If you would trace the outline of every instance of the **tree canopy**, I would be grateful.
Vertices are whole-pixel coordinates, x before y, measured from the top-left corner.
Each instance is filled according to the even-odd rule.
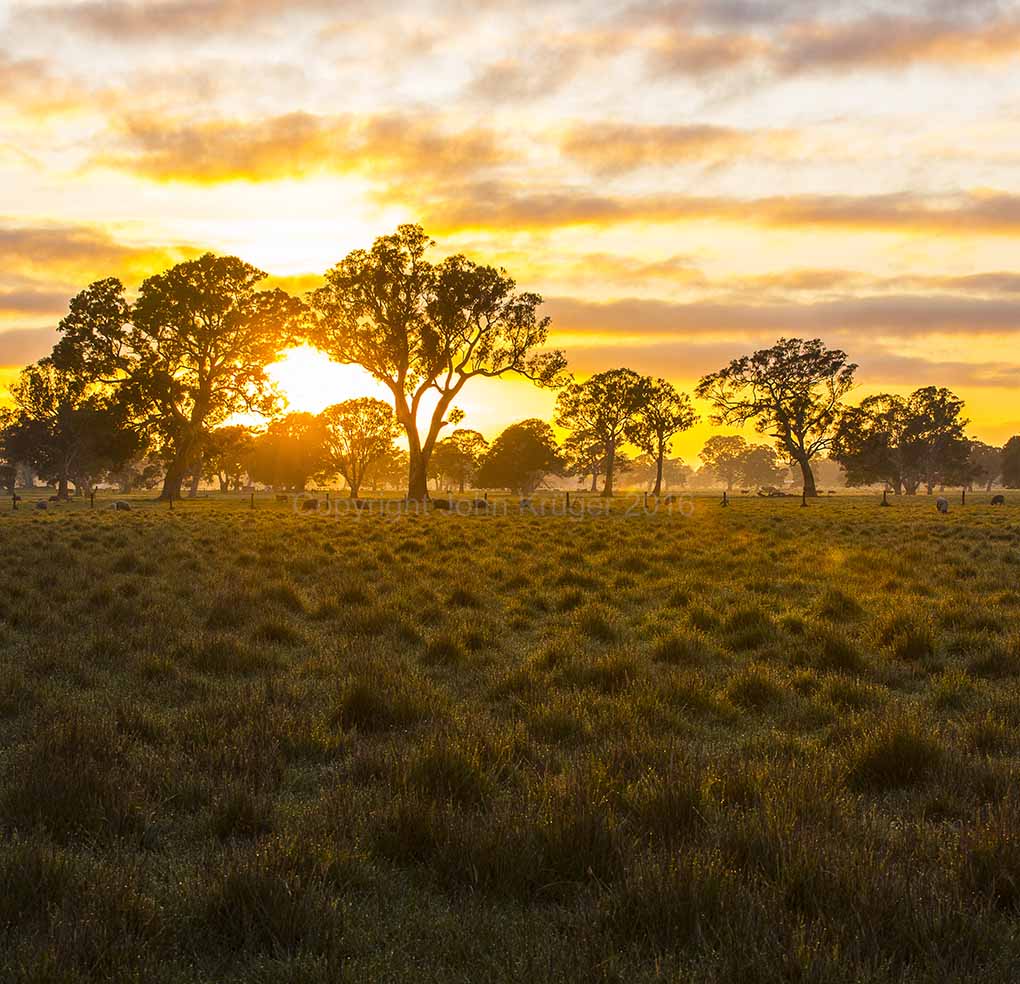
[[[753,421],[758,432],[773,438],[777,448],[802,469],[804,494],[817,495],[811,460],[830,446],[834,427],[843,399],[853,387],[856,364],[848,362],[846,353],[838,349],[829,349],[818,339],[809,340],[781,338],[774,346],[731,361],[728,366],[701,379],[696,389],[697,395],[709,401],[715,410],[711,420],[717,424],[740,426]]]
[[[617,451],[648,401],[652,381],[625,367],[595,374],[582,383],[570,383],[559,394],[556,405],[556,424],[577,434],[579,442],[602,448],[605,456],[603,496],[612,497]]]
[[[395,234],[378,238],[369,250],[355,250],[325,274],[326,284],[310,294],[310,303],[316,315],[308,331],[309,340],[337,362],[359,364],[391,391],[397,421],[405,430],[409,447],[408,498],[426,499],[428,463],[442,428],[450,421],[453,402],[470,379],[518,374],[543,387],[558,384],[566,363],[561,351],[540,351],[547,341],[549,320],[536,314],[543,299],[537,294],[517,291],[515,281],[502,270],[478,264],[459,254],[433,264],[425,255],[434,243],[418,225],[401,225]]]
[[[117,395],[137,424],[157,437],[168,463],[162,497],[179,497],[183,476],[194,463],[210,430],[238,411],[273,413],[281,403],[265,369],[294,338],[305,313],[304,305],[281,290],[257,290],[266,273],[236,258],[207,254],[144,280],[134,305],[125,301],[123,285],[114,278],[96,282],[72,300],[68,316],[58,326],[62,336],[53,354],[56,365],[83,372],[117,387]]]
[[[340,474],[349,486],[351,498],[357,498],[366,474],[371,465],[394,450],[394,440],[399,431],[392,409],[386,402],[372,397],[363,397],[344,401],[326,408],[320,415],[323,437],[323,473],[329,475]]]
[[[476,480],[479,487],[507,489],[517,494],[528,494],[535,490],[547,475],[559,473],[563,468],[563,461],[558,452],[552,428],[545,422],[532,418],[510,426],[497,437],[481,460]]]

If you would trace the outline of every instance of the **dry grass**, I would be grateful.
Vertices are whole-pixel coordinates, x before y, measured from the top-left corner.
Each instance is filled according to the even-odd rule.
[[[941,518],[927,499],[883,509],[866,497],[812,503],[736,500],[728,511],[701,499],[692,515],[531,516],[331,516],[218,500],[116,513],[73,506],[0,515],[0,979],[7,981],[654,981],[1012,981],[1020,961],[1020,738],[1020,508],[970,505]]]

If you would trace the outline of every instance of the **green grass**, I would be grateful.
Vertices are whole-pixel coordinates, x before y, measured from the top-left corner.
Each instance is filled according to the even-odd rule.
[[[841,496],[812,503],[698,499],[692,516],[626,514],[622,498],[610,517],[296,514],[287,504],[223,497],[116,512],[79,503],[0,514],[0,981],[18,982],[649,981],[1011,982],[1020,963],[1020,503],[958,507],[942,518],[927,497],[879,509],[876,497]]]

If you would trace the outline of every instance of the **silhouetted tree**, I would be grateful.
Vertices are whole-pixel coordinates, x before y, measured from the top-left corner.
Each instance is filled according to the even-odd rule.
[[[395,234],[378,238],[369,251],[355,250],[326,274],[326,285],[311,293],[311,304],[317,315],[308,339],[338,362],[359,364],[390,389],[398,422],[404,428],[409,446],[408,498],[418,500],[427,498],[428,463],[443,426],[456,421],[450,414],[455,399],[470,379],[517,373],[542,386],[557,385],[566,362],[561,352],[534,353],[547,341],[549,319],[536,317],[542,299],[538,294],[517,292],[515,282],[502,270],[476,264],[459,254],[434,265],[425,258],[433,242],[418,225],[401,225]],[[419,428],[419,413],[425,413],[424,431]],[[437,400],[431,408],[426,407],[430,395]]]
[[[385,488],[398,488],[405,487],[408,473],[408,452],[395,446],[383,455],[369,464],[364,477],[364,484],[368,484],[373,490],[377,490],[380,485]]]
[[[134,305],[125,302],[122,284],[113,278],[95,283],[71,301],[70,312],[58,326],[63,336],[53,353],[56,362],[117,384],[119,396],[138,423],[158,436],[167,465],[161,498],[179,497],[183,478],[196,461],[209,430],[240,411],[275,412],[280,402],[265,369],[291,340],[306,311],[302,303],[279,290],[259,291],[257,285],[267,274],[237,258],[208,254],[145,280]]]
[[[217,480],[221,491],[230,491],[232,486],[235,490],[240,488],[243,477],[247,474],[254,447],[255,435],[253,428],[243,425],[231,425],[216,428],[206,437],[203,458],[203,471],[204,477]]]
[[[431,472],[438,478],[457,485],[460,492],[464,491],[467,484],[472,481],[481,459],[489,446],[483,435],[477,431],[469,429],[457,429],[447,438],[436,443],[431,460]]]
[[[320,415],[324,433],[324,474],[341,475],[348,483],[351,498],[357,498],[366,474],[371,465],[394,450],[394,439],[400,431],[391,407],[384,401],[370,397],[362,397],[341,402],[325,409]]]
[[[253,480],[279,488],[303,491],[310,477],[321,471],[325,462],[325,428],[321,418],[306,412],[292,412],[269,423],[265,432],[255,438],[250,461],[249,472]]]
[[[961,417],[963,402],[946,388],[926,387],[917,390],[908,397],[880,394],[867,398],[857,407],[843,408],[839,418],[832,443],[831,456],[846,469],[848,485],[865,485],[883,481],[897,494],[913,495],[922,484],[931,492],[939,484],[965,484],[969,479],[969,444],[964,435],[966,420]]]
[[[593,440],[605,450],[605,481],[602,495],[612,497],[615,462],[618,448],[647,401],[652,381],[628,369],[621,368],[595,374],[583,383],[570,383],[559,394],[556,404],[556,422],[559,427],[586,435],[584,440]]]
[[[77,372],[57,368],[50,359],[26,367],[10,390],[16,406],[8,421],[4,441],[8,454],[16,460],[28,463],[46,480],[57,484],[59,498],[68,498],[70,482],[86,494],[101,474],[126,462],[140,450],[139,436],[127,428],[122,406],[111,401],[102,388]]]
[[[837,349],[826,349],[821,340],[781,339],[774,346],[734,360],[725,368],[702,378],[696,389],[697,395],[711,402],[715,410],[712,420],[717,424],[740,425],[753,421],[758,432],[773,437],[779,451],[800,467],[803,479],[804,494],[817,495],[811,460],[831,445],[832,433],[842,400],[852,387],[856,365],[847,361],[846,353]]]
[[[688,396],[679,392],[664,378],[649,380],[639,413],[633,420],[626,432],[627,438],[644,452],[654,457],[656,464],[656,473],[653,494],[658,497],[662,491],[664,459],[671,449],[671,440],[677,434],[692,427],[698,419]]]
[[[1002,452],[1002,466],[1001,473],[1003,486],[1010,488],[1020,488],[1020,436],[1013,436],[1006,443]]]
[[[719,479],[725,482],[727,490],[731,490],[741,477],[744,459],[751,446],[741,435],[714,435],[707,440],[699,456],[704,465]]]
[[[497,437],[481,460],[476,478],[479,487],[508,489],[516,494],[527,494],[533,491],[547,475],[559,473],[563,469],[564,463],[558,452],[552,428],[545,422],[532,418],[510,426]]]
[[[969,446],[968,468],[970,475],[969,488],[975,483],[982,485],[986,491],[990,491],[996,481],[1000,479],[1002,473],[1003,457],[1003,449],[988,444],[979,440],[970,438],[968,442]]]

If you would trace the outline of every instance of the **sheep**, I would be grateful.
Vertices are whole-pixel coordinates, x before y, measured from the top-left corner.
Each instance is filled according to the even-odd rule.
[[[474,510],[485,511],[490,507],[487,501],[483,499],[474,499],[473,503]]]
[[[130,503],[122,500],[116,500],[112,505],[113,510],[118,511],[131,511],[132,507]]]
[[[936,507],[939,513],[946,514],[949,512],[949,505],[948,500],[944,497],[939,497],[936,501]]]
[[[1005,505],[1005,499],[1004,495],[1000,494],[996,494],[991,501],[991,506],[1001,506]]]
[[[301,502],[302,511],[317,511],[319,508],[319,501],[316,499],[307,499]]]
[[[452,500],[434,499],[430,501],[434,510],[443,510],[448,511],[452,510],[453,506]]]
[[[35,510],[48,510],[48,502],[45,500],[40,500],[35,503]]]

